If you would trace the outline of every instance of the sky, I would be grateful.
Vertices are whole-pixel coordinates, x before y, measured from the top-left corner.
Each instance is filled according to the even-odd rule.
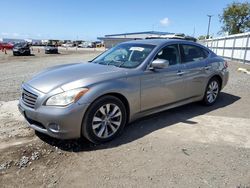
[[[113,0],[25,0],[3,0],[0,4],[1,9],[0,14],[0,38],[22,38],[45,39],[95,40],[99,37],[109,34],[113,34],[130,32],[155,31],[164,31],[174,33],[182,33],[197,37],[201,35],[206,35],[208,24],[208,15],[213,15],[211,22],[210,34],[216,37],[221,29],[221,24],[219,20],[219,15],[227,5],[233,2],[232,0],[170,0]],[[239,0],[236,2],[245,2]]]

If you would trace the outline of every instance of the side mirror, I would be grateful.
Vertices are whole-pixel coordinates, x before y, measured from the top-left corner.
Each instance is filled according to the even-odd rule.
[[[168,67],[169,65],[169,61],[164,59],[155,59],[151,64],[151,70],[154,69],[163,69]]]

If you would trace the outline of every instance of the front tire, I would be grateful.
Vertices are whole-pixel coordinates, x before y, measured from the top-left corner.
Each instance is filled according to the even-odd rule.
[[[219,80],[215,77],[214,77],[210,79],[207,85],[205,93],[203,99],[203,104],[207,105],[205,106],[210,106],[214,104],[216,101],[220,93],[220,84]]]
[[[115,137],[119,135],[122,131],[127,121],[127,116],[126,109],[124,105],[121,100],[113,96],[104,96],[97,100],[91,105],[87,111],[83,120],[82,127],[82,135],[90,141],[94,143],[103,143],[111,140]]]

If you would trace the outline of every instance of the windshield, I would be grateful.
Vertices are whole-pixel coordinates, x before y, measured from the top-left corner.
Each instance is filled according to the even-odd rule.
[[[120,67],[129,68],[134,68],[140,65],[147,57],[154,48],[155,47],[154,45],[140,44],[132,44],[128,43],[130,44],[121,44],[109,50],[102,54],[91,62],[106,65],[112,65]]]
[[[26,43],[17,43],[13,46],[18,47],[25,47],[29,45]]]

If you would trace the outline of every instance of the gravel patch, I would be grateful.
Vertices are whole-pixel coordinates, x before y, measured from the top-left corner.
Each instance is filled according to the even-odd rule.
[[[14,57],[10,55],[6,58],[5,63],[0,64],[1,67],[0,72],[0,101],[8,101],[17,100],[20,95],[20,88],[22,83],[28,80],[37,73],[49,67],[57,65],[64,64],[76,63],[85,62],[92,59],[102,52],[100,51],[82,51],[78,53],[61,54],[55,55],[52,54],[38,56],[30,57]],[[4,55],[0,53],[0,58]]]
[[[126,127],[124,133],[119,137],[111,142],[100,145],[91,144],[84,140],[69,140],[65,141],[54,139],[38,134],[34,135],[34,131],[29,129],[18,111],[16,106],[21,82],[27,80],[37,72],[49,66],[87,59],[90,55],[77,53],[73,55],[42,57],[30,57],[19,61],[15,60],[1,64],[0,77],[0,177],[1,185],[9,185],[13,187],[124,187],[245,187],[250,187],[250,119],[249,115],[250,107],[250,75],[239,72],[238,68],[249,68],[249,65],[233,62],[229,62],[230,77],[228,85],[224,88],[217,103],[210,107],[204,107],[196,103],[173,109],[147,117],[137,121]]]

